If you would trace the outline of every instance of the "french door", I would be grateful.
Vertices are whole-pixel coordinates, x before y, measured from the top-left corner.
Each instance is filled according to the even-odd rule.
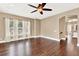
[[[9,18],[5,18],[5,40],[15,40],[24,39],[29,36],[30,36],[30,21],[26,21],[13,19]]]

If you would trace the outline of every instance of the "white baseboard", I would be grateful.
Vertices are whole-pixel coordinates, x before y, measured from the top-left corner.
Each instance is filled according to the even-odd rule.
[[[61,38],[61,40],[66,40],[66,38]]]
[[[41,36],[28,36],[30,37],[21,38],[17,38],[10,40],[1,40],[0,43],[5,43],[15,41],[21,40],[26,39],[35,38],[39,38]],[[15,40],[15,39],[16,39],[17,40]]]
[[[44,36],[40,36],[40,37],[49,39],[57,41],[60,41],[60,39],[58,39],[50,37]]]
[[[39,38],[41,36],[29,36],[31,37],[27,37],[30,38]]]
[[[29,36],[31,37],[27,37],[24,39],[33,38],[37,38],[42,37],[40,38],[45,38],[57,41],[61,41],[59,39],[51,38],[53,37],[41,36]],[[23,38],[21,39],[12,40],[6,41],[7,40],[0,41],[0,43],[13,42],[11,41],[23,40]]]
[[[61,41],[58,39],[53,38],[51,37],[43,36],[39,35],[41,36],[32,36],[28,38],[37,38],[42,37],[40,38],[45,38],[57,41]]]

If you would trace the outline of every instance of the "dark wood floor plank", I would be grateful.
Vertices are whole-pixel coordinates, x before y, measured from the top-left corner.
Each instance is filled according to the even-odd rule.
[[[18,41],[6,43],[0,44],[0,56],[78,56],[79,54],[79,47],[77,47],[77,39],[72,39],[71,43],[67,43],[67,41],[64,41],[62,40],[59,42],[53,40],[42,38],[33,38],[29,39]]]

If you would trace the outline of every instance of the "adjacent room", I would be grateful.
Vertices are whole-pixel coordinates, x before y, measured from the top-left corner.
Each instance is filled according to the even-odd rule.
[[[79,3],[0,3],[0,56],[78,56],[79,54]]]

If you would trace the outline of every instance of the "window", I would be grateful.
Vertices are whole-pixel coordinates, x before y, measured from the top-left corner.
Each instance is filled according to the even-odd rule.
[[[22,34],[23,28],[23,22],[22,21],[18,21],[18,34]]]
[[[12,40],[19,39],[23,39],[30,35],[30,22],[29,21],[25,21],[21,20],[23,21],[20,20],[8,18],[5,18],[5,28],[6,28],[5,32],[6,36],[5,34],[5,40],[7,37],[7,40]]]

